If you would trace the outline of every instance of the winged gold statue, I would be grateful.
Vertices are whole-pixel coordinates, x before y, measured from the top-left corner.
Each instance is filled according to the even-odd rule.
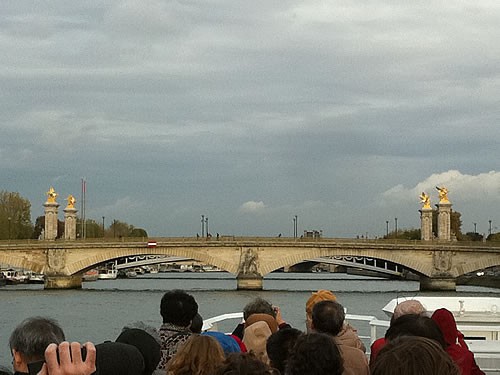
[[[422,208],[425,209],[430,209],[431,207],[430,196],[424,192],[422,192],[420,196],[419,195],[420,200],[423,205]]]
[[[76,202],[76,200],[73,195],[70,194],[66,200],[68,201],[68,204],[66,208],[74,208],[74,206]]]
[[[55,191],[53,187],[51,186],[48,192],[46,193],[48,197],[47,200],[48,203],[56,203],[56,199],[58,195]]]
[[[438,189],[439,195],[439,199],[440,199],[439,203],[449,203],[448,194],[448,190],[446,187],[442,186],[441,187],[437,186],[436,187],[437,191]]]

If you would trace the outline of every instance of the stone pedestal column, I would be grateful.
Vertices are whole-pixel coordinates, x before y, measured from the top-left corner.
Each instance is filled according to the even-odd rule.
[[[64,211],[65,223],[64,236],[65,240],[76,240],[76,236],[77,214],[77,210],[74,208],[65,208]]]
[[[437,205],[438,207],[438,221],[437,219],[438,227],[438,240],[451,241],[451,208],[452,204],[448,202],[448,203],[441,202]]]
[[[44,240],[55,240],[57,236],[58,228],[58,210],[59,204],[55,202],[48,202],[48,201],[44,204],[45,210],[45,217]]]
[[[421,218],[421,240],[424,241],[428,241],[432,240],[433,236],[432,229],[432,208],[423,208],[420,210]]]
[[[434,277],[430,278],[425,276],[421,276],[420,281],[420,291],[456,291],[456,279],[448,277]]]
[[[78,275],[63,276],[51,275],[52,276],[45,275],[44,289],[80,289],[82,286],[82,274],[76,274]]]
[[[256,276],[240,275],[237,278],[237,290],[262,290],[263,288],[263,278],[264,277],[255,275]]]

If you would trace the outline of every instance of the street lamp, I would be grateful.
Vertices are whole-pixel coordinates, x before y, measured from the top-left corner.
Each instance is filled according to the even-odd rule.
[[[398,230],[398,219],[396,216],[395,221],[395,237],[397,240]]]
[[[204,233],[205,223],[204,215],[201,215],[201,237],[204,237]]]
[[[102,216],[102,226],[103,238],[105,235],[105,216]]]
[[[206,224],[206,234],[208,238],[209,235],[209,222],[208,215],[205,220]]]
[[[489,224],[489,235],[491,238],[492,230],[492,220],[490,220],[492,219],[488,220]]]
[[[477,223],[475,222],[473,223],[474,227],[474,234],[478,233],[477,232]]]
[[[11,237],[11,218],[9,215],[8,220],[8,238],[10,241]]]
[[[295,215],[292,219],[293,223],[293,236],[295,239],[297,235],[296,232],[296,217]]]
[[[386,220],[386,238],[388,238],[389,230],[389,222],[390,221]]]

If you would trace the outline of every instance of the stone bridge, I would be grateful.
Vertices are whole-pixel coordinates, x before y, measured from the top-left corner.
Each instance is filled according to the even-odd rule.
[[[212,265],[236,275],[238,289],[262,290],[264,276],[278,268],[295,265],[309,259],[333,256],[348,256],[376,258],[396,263],[420,275],[420,290],[454,290],[456,278],[467,273],[494,266],[500,266],[500,246],[482,242],[469,243],[442,241],[364,240],[321,238],[315,239],[224,237],[219,239],[191,238],[157,238],[154,245],[148,245],[148,240],[94,241],[50,241],[0,242],[0,263],[22,268],[45,274],[45,288],[81,288],[81,277],[84,272],[98,265],[117,258],[138,255],[166,255],[184,257]]]

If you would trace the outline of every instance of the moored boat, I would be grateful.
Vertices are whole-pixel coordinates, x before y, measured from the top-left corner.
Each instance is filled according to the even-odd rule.
[[[116,279],[117,277],[117,270],[115,269],[99,269],[98,272],[98,279],[103,280],[107,280]]]
[[[92,269],[90,270],[85,272],[82,277],[82,281],[88,282],[89,281],[96,281],[98,280],[98,276],[99,274],[97,269]]]

